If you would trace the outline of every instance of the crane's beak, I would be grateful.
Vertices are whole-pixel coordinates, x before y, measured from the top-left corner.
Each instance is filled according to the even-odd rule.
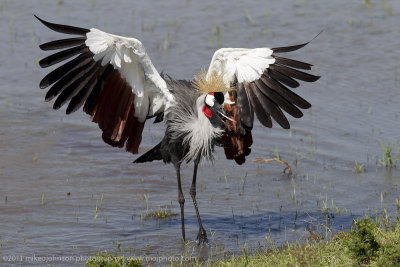
[[[218,111],[219,114],[223,117],[233,122],[237,122],[231,118],[227,117],[223,112]]]

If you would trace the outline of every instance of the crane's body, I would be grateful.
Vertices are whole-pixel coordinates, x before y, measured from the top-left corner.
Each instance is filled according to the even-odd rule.
[[[251,151],[254,113],[263,126],[272,127],[271,117],[284,128],[289,128],[290,124],[281,109],[297,119],[304,114],[299,110],[311,107],[309,103],[286,87],[296,88],[300,85],[296,79],[311,82],[317,81],[319,77],[299,70],[310,70],[312,65],[307,63],[280,57],[274,54],[297,50],[307,44],[275,48],[221,48],[215,52],[207,72],[203,72],[190,81],[175,80],[168,76],[161,76],[154,67],[141,42],[134,38],[127,38],[106,33],[96,29],[87,29],[47,22],[37,17],[44,25],[55,31],[67,34],[79,35],[78,37],[58,40],[40,45],[41,50],[51,50],[66,49],[49,56],[39,61],[40,67],[48,67],[75,56],[77,57],[58,67],[43,78],[40,84],[41,89],[52,85],[46,95],[46,102],[57,97],[53,106],[56,110],[69,101],[66,113],[70,114],[81,107],[99,127],[102,131],[102,138],[106,143],[115,147],[122,147],[134,154],[138,153],[144,124],[147,120],[155,117],[155,122],[164,121],[166,128],[164,138],[154,147],[133,162],[138,163],[162,160],[166,163],[172,163],[177,173],[178,199],[181,210],[182,236],[185,241],[184,216],[184,199],[181,183],[180,168],[183,163],[195,163],[190,194],[193,200],[199,224],[199,233],[196,239],[201,243],[207,242],[207,235],[201,222],[196,200],[196,182],[198,163],[203,160],[212,160],[215,145],[224,148],[226,157],[242,164]]]
[[[219,117],[215,115],[211,121],[202,111],[204,105],[206,96],[200,93],[194,88],[190,82],[172,80],[170,77],[167,81],[168,86],[174,97],[174,104],[169,107],[164,118],[166,126],[165,135],[161,142],[149,151],[134,161],[134,163],[138,163],[147,162],[155,160],[162,160],[166,163],[173,163],[177,174],[178,192],[178,199],[181,210],[182,235],[185,240],[184,219],[184,203],[185,201],[182,190],[180,172],[180,168],[182,163],[194,162],[194,172],[190,194],[193,199],[195,206],[200,228],[197,240],[200,242],[206,242],[207,238],[206,233],[202,225],[196,202],[196,182],[197,168],[200,160],[204,159],[211,160],[213,155],[214,145],[221,145],[221,138],[225,127],[223,120]],[[223,106],[216,103],[213,108],[217,108],[218,104],[221,111]]]

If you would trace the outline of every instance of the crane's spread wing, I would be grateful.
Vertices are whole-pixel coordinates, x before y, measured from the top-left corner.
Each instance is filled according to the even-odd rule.
[[[300,85],[298,81],[315,82],[319,77],[300,70],[311,70],[311,64],[278,56],[275,54],[294,51],[305,46],[310,42],[289,47],[248,49],[242,48],[221,48],[214,53],[207,75],[214,73],[222,76],[225,84],[236,88],[229,96],[235,104],[225,104],[225,111],[235,122],[227,120],[228,128],[223,139],[227,159],[235,159],[240,165],[244,162],[246,157],[250,152],[250,147],[252,143],[251,131],[254,119],[254,113],[263,126],[272,127],[272,118],[282,127],[288,129],[290,125],[283,111],[296,118],[304,116],[301,110],[310,108],[311,104],[288,88],[295,88]]]
[[[39,84],[41,89],[51,86],[46,95],[46,102],[56,97],[53,108],[58,109],[69,101],[66,113],[70,114],[83,106],[83,110],[90,115],[92,121],[97,123],[103,132],[102,136],[104,141],[112,146],[121,147],[126,146],[126,150],[137,154],[141,139],[144,123],[147,118],[161,114],[173,101],[173,97],[167,88],[166,83],[154,67],[143,46],[139,40],[132,38],[127,38],[106,33],[97,29],[87,29],[47,22],[35,16],[39,20],[46,26],[54,31],[66,34],[77,35],[76,37],[52,41],[39,46],[43,50],[55,50],[64,49],[39,61],[39,65],[43,68],[49,67],[72,58],[73,59],[56,68],[44,77]]]

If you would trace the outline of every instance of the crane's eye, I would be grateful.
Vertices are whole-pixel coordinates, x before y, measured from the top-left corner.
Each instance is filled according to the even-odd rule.
[[[214,95],[215,98],[220,105],[222,105],[224,102],[224,94],[221,92],[215,92]]]

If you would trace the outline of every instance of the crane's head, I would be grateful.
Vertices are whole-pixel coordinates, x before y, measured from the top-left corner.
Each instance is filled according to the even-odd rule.
[[[225,119],[230,119],[225,115],[224,106],[224,102],[228,103],[231,101],[225,101],[225,94],[227,94],[234,89],[226,85],[224,81],[222,76],[214,72],[208,73],[203,68],[199,75],[195,75],[192,83],[193,87],[199,91],[203,95],[205,95],[204,99],[204,103],[202,107],[202,111],[204,114],[210,121],[213,126],[223,128],[223,126]]]
[[[225,119],[231,119],[226,116],[224,109],[224,105],[225,101],[224,93],[220,92],[215,92],[213,93],[209,93],[205,96],[204,101],[204,105],[202,109],[203,112],[206,117],[210,120],[211,124],[215,127],[224,128],[224,124]]]
[[[208,118],[212,118],[213,115],[213,110],[214,112],[214,113],[220,111],[220,109],[223,109],[224,97],[224,96],[222,92],[216,92],[214,93],[209,93],[205,96],[204,103],[203,112]]]

